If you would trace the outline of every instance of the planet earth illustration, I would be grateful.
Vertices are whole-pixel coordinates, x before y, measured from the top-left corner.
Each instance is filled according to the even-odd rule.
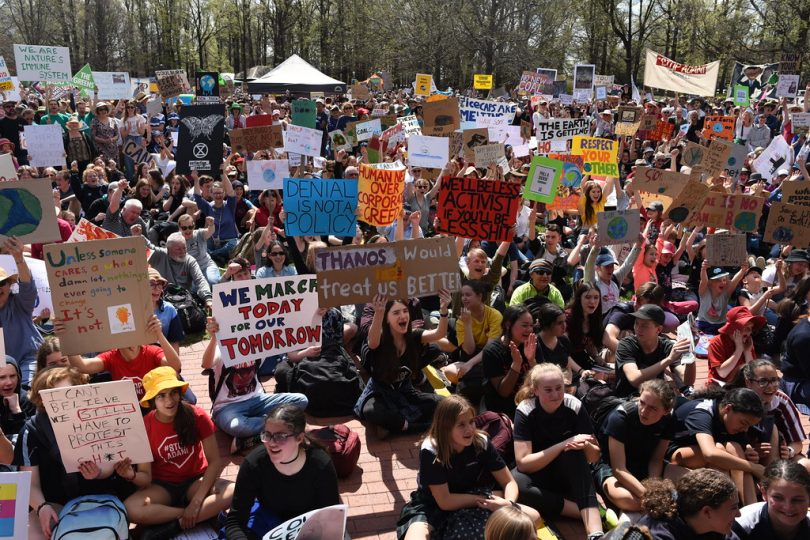
[[[582,180],[582,173],[575,164],[565,162],[563,170],[562,183],[565,186],[570,188],[579,187]]]
[[[215,79],[209,75],[205,75],[200,78],[200,85],[205,94],[211,94],[216,84]]]
[[[42,218],[42,205],[39,199],[29,191],[24,189],[5,189],[0,192],[0,234],[8,236],[22,236],[32,233],[39,225]]]
[[[273,169],[272,168],[268,168],[263,170],[262,176],[263,180],[267,183],[271,183],[276,179],[276,175]]]
[[[607,229],[607,234],[610,238],[614,239],[623,238],[627,235],[628,228],[628,224],[625,218],[620,216],[616,216],[608,222]]]

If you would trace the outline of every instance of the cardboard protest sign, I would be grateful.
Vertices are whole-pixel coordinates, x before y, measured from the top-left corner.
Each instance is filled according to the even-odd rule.
[[[524,187],[523,198],[539,202],[550,203],[556,198],[564,170],[564,164],[562,161],[540,156],[535,156],[532,159],[527,179]]]
[[[705,258],[711,266],[736,267],[746,263],[748,256],[747,252],[746,235],[741,233],[727,233],[722,234],[714,234],[706,236],[706,245]]]
[[[640,224],[640,213],[638,209],[631,209],[622,211],[618,210],[612,211],[597,212],[598,236],[597,241],[602,245],[610,245],[626,243],[633,243],[638,239]]]
[[[122,148],[123,154],[133,160],[136,164],[150,161],[151,157],[148,148],[133,140],[126,140]]]
[[[591,121],[587,118],[569,119],[562,119],[552,118],[550,119],[542,119],[538,124],[536,132],[537,142],[553,140],[570,140],[577,135],[588,135]]]
[[[633,179],[633,187],[635,190],[659,195],[665,195],[672,197],[680,191],[689,179],[688,175],[661,169],[639,166]]]
[[[406,135],[406,137],[413,134],[418,135],[422,135],[421,127],[416,116],[414,115],[408,115],[401,117],[397,118],[397,123],[402,125],[404,131]]]
[[[15,236],[23,243],[41,243],[57,241],[61,240],[56,218],[51,183],[49,179],[31,179],[33,180],[0,182],[0,244],[9,236]]]
[[[228,132],[231,146],[234,150],[240,149],[247,152],[254,152],[274,148],[280,148],[284,146],[283,129],[282,125],[265,125],[240,129],[233,129]]]
[[[598,87],[598,86],[607,87],[612,87],[615,79],[615,75],[601,75],[597,74],[594,78],[594,85]]]
[[[145,344],[155,340],[146,332],[146,322],[152,311],[144,240],[139,237],[73,243],[49,244],[43,247],[52,298],[57,308],[54,315],[65,324],[66,332],[59,339],[64,354],[77,354]]]
[[[356,123],[355,128],[355,136],[357,143],[371,139],[375,135],[380,135],[382,132],[382,127],[380,118],[375,118],[375,119],[363,122]]]
[[[539,73],[528,71],[523,71],[518,85],[517,90],[519,93],[532,95],[535,94],[552,94],[554,79],[549,77],[548,73]]]
[[[489,144],[489,133],[487,128],[475,128],[471,129],[465,129],[462,133],[462,148],[464,159],[471,162],[475,160],[475,148],[484,145]]]
[[[389,169],[360,164],[358,196],[358,219],[371,225],[378,226],[387,226],[392,224],[399,216],[402,209],[405,175],[405,168]]]
[[[458,98],[459,109],[462,122],[477,122],[479,118],[488,117],[504,118],[509,125],[514,119],[517,107],[517,103],[510,103],[498,101],[493,101],[483,100],[462,96]],[[481,125],[477,127],[485,127]]]
[[[784,74],[779,74],[779,80],[776,87],[776,96],[781,97],[796,98],[799,88],[800,75]]]
[[[634,124],[640,121],[643,112],[641,107],[623,106],[618,107],[618,123]]]
[[[358,83],[351,86],[350,91],[352,99],[363,101],[368,100],[371,96],[368,87],[364,84]]]
[[[434,136],[447,136],[461,126],[460,122],[459,103],[457,98],[449,98],[444,100],[423,104],[423,114],[424,124],[422,130],[424,134]]]
[[[433,85],[432,75],[426,74],[416,74],[415,85],[415,89],[414,93],[418,96],[429,96]]]
[[[315,101],[304,99],[297,99],[291,102],[292,110],[292,124],[305,127],[312,129],[316,129],[316,105]]]
[[[274,528],[265,535],[261,540],[292,540],[321,539],[326,540],[333,539],[338,540],[344,538],[346,526],[346,520],[348,513],[348,505],[340,504],[314,510],[289,520]]]
[[[371,301],[375,295],[380,294],[390,298],[427,296],[436,294],[443,288],[453,292],[459,290],[461,285],[456,248],[453,238],[432,237],[397,242],[337,247],[320,249],[315,252],[315,259],[320,307],[324,308]]]
[[[684,94],[692,94],[700,96],[714,96],[715,92],[720,62],[716,61],[708,64],[696,66],[681,64],[651,50],[647,48],[644,76],[644,86],[677,92]]]
[[[756,231],[760,216],[766,199],[749,195],[735,194],[731,195],[719,192],[710,191],[704,198],[703,205],[693,218],[693,224],[704,223],[706,226],[738,231],[743,233]]]
[[[289,164],[289,160],[284,159],[278,160],[253,160],[247,161],[247,177],[249,186],[253,190],[261,190],[270,189],[281,190],[283,187],[283,180],[290,176]]]
[[[13,181],[18,179],[13,159],[12,154],[2,154],[0,157],[0,182]]]
[[[39,125],[33,124],[24,126],[24,135],[27,145],[30,164],[35,167],[65,166],[65,151],[62,138],[63,132],[62,127],[58,124]]]
[[[493,163],[498,163],[501,159],[505,157],[505,145],[500,143],[492,144],[481,145],[474,148],[474,162],[477,167],[486,167]]]
[[[9,72],[4,57],[0,56],[0,91],[6,92],[15,89],[15,85]]]
[[[343,150],[350,151],[352,147],[352,142],[341,130],[335,130],[329,133],[330,138],[331,140],[333,153],[338,151]]]
[[[449,162],[449,139],[445,137],[437,137],[417,135],[411,135],[408,141],[408,161],[411,166],[416,166],[441,169]]]
[[[94,77],[89,64],[86,64],[72,77],[71,84],[80,90],[82,96],[93,94],[96,86],[95,84]]]
[[[763,241],[779,244],[786,244],[796,248],[807,248],[810,244],[810,207],[782,202],[773,202],[769,212]]]
[[[488,90],[492,89],[494,85],[493,80],[493,75],[489,74],[474,74],[474,83],[473,88],[477,90]]]
[[[172,69],[170,70],[159,70],[155,71],[158,89],[163,99],[173,98],[183,94],[191,92],[191,88],[185,71],[180,69]]]
[[[768,146],[752,164],[755,171],[760,173],[765,181],[769,181],[776,173],[779,169],[789,167],[792,161],[792,149],[782,135],[775,136]]]
[[[801,62],[801,54],[792,52],[782,52],[778,68],[780,76],[784,74],[794,74],[799,72],[799,66]]]
[[[781,202],[786,203],[804,206],[810,206],[810,183],[803,181],[783,181],[780,188],[782,193],[782,197]]]
[[[23,471],[21,472],[10,472],[0,473],[0,509],[2,509],[2,517],[0,517],[0,538],[8,538],[14,540],[25,540],[29,538],[28,524],[29,514],[30,488],[32,471]]]
[[[644,131],[649,131],[654,130],[657,126],[658,117],[654,114],[642,114],[640,121],[640,125],[639,130]]]
[[[269,278],[238,282],[222,282],[214,285],[212,313],[221,328],[216,337],[219,351],[226,366],[263,359],[269,356],[300,350],[321,343],[321,317],[318,313],[317,280],[310,275]]]
[[[706,151],[706,147],[696,143],[688,141],[681,155],[681,162],[682,166],[693,167],[701,163],[704,158]]]
[[[98,98],[104,100],[123,99],[127,99],[131,97],[131,85],[129,73],[125,72],[106,72],[92,71],[93,78],[98,89]]]
[[[333,235],[341,237],[353,237],[356,232],[356,212],[358,201],[358,181],[338,179],[312,179],[284,178],[284,209],[286,213],[285,233],[294,236],[317,235]]]
[[[308,156],[319,157],[321,154],[321,147],[323,132],[319,130],[307,128],[302,126],[288,125],[285,135],[285,151]]]
[[[69,83],[72,78],[72,73],[70,59],[70,51],[68,47],[62,47],[20,44],[13,44],[16,67],[16,74],[20,81],[55,83]]]
[[[666,217],[676,223],[682,223],[694,218],[695,214],[699,212],[709,191],[706,185],[696,181],[690,180],[674,198],[666,213]]]
[[[201,104],[211,104],[220,103],[219,72],[203,71],[197,71],[195,78],[195,83],[196,103]]]
[[[702,160],[699,163],[703,170],[710,174],[720,173],[726,168],[732,149],[731,145],[725,143],[721,140],[714,139],[710,142],[708,148],[705,148]]]
[[[636,134],[639,129],[640,122],[632,123],[626,123],[620,122],[615,124],[615,134],[618,136],[632,136]]]
[[[794,130],[805,130],[810,127],[810,113],[791,113],[791,120]]]
[[[587,174],[601,176],[618,177],[618,141],[593,137],[574,136],[571,153],[574,155],[582,155],[584,164],[583,171]]]
[[[129,457],[133,464],[150,463],[153,459],[141,412],[138,395],[143,395],[143,386],[140,380],[125,379],[116,381],[42,390],[40,394],[45,410],[51,423],[64,467],[67,473],[79,472],[79,464],[90,461],[96,463],[102,471],[109,470],[119,461]]]
[[[184,105],[180,112],[180,122],[178,143],[175,153],[177,165],[176,170],[178,174],[188,174],[192,171],[212,173],[217,176],[223,160],[224,118],[224,106],[217,104],[211,105]]]
[[[437,215],[439,219],[438,232],[466,238],[493,241],[510,241],[514,235],[512,231],[521,202],[522,184],[469,177],[446,177],[441,179],[441,185],[439,190]]]
[[[704,119],[704,133],[709,139],[720,138],[730,141],[734,139],[734,128],[735,118],[731,116],[711,116],[707,115]]]
[[[714,142],[726,145],[729,149],[728,156],[725,165],[721,168],[726,171],[729,177],[733,180],[735,185],[739,182],[740,174],[748,154],[748,148],[744,145],[731,143],[718,138]]]
[[[588,64],[577,64],[574,68],[574,74],[573,89],[575,97],[578,93],[586,95],[589,100],[593,94],[594,81],[595,75],[595,66]]]

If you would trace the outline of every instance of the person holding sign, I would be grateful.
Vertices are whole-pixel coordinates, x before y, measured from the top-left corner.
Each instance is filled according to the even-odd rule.
[[[162,366],[147,373],[143,380],[144,392],[140,406],[153,410],[143,418],[155,462],[138,464],[135,468],[126,460],[116,463],[117,474],[141,489],[124,501],[131,522],[144,525],[159,525],[149,531],[153,538],[169,538],[215,516],[229,507],[234,493],[233,483],[220,477],[224,464],[220,457],[214,433],[215,427],[209,415],[200,408],[183,402],[181,396],[190,386],[177,378],[177,373],[172,367]]]
[[[423,351],[427,344],[438,341],[446,335],[448,324],[448,307],[451,301],[450,293],[443,289],[439,292],[440,304],[440,317],[438,327],[432,330],[412,329],[407,300],[393,300],[386,302],[383,296],[377,294],[372,302],[374,313],[366,341],[362,347],[362,364],[372,374],[355,406],[355,415],[377,426],[378,434],[383,438],[392,432],[423,431],[429,424],[440,395],[424,393],[414,388],[413,379],[421,380],[422,370],[425,366]]]

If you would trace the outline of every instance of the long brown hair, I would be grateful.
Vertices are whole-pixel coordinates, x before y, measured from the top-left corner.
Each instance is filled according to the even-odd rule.
[[[441,400],[438,404],[434,413],[433,420],[427,434],[427,438],[434,444],[436,451],[436,462],[448,467],[452,453],[452,431],[460,416],[467,413],[475,414],[475,410],[467,399],[459,395],[451,395]],[[486,446],[486,436],[482,431],[476,430],[476,435],[473,439],[473,445],[477,453],[484,450]]]

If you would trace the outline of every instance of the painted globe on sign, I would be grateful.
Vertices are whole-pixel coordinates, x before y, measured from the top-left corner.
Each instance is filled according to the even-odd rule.
[[[42,218],[42,205],[39,199],[29,191],[24,189],[7,189],[0,192],[0,234],[8,236],[22,236],[32,233],[39,225]]]
[[[575,164],[565,162],[564,165],[562,181],[563,185],[570,188],[579,187],[582,179],[582,173]]]
[[[752,212],[740,212],[734,219],[734,226],[739,230],[745,232],[750,232],[755,230],[757,226],[756,214]]]
[[[628,227],[627,220],[623,217],[617,216],[612,219],[608,224],[607,229],[607,233],[609,237],[614,239],[623,238],[627,235]]]
[[[212,92],[216,83],[215,79],[209,75],[205,75],[200,78],[200,85],[204,92],[208,93]]]
[[[276,175],[275,172],[272,168],[268,168],[263,170],[262,177],[265,183],[271,183],[276,179]]]

